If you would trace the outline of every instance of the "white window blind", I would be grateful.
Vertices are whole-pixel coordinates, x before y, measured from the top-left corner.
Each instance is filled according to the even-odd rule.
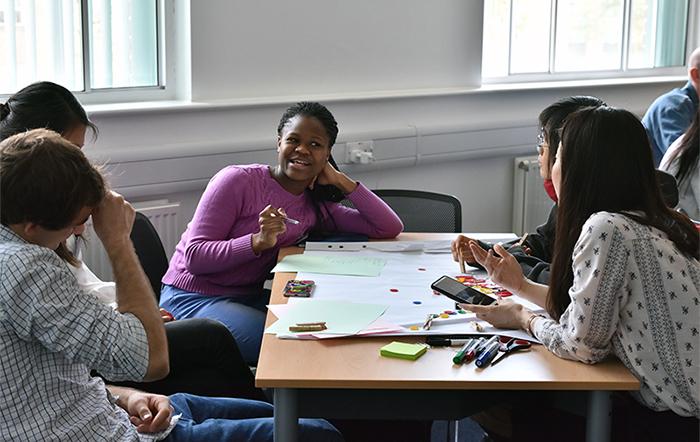
[[[11,94],[30,83],[43,80],[59,83],[73,91],[91,92],[96,90],[130,88],[158,88],[163,86],[160,62],[159,13],[160,9],[158,0],[0,0],[0,57],[4,62],[3,74],[0,78],[0,94]]]
[[[486,82],[531,81],[668,74],[682,72],[685,60],[690,0],[485,0],[482,76]]]

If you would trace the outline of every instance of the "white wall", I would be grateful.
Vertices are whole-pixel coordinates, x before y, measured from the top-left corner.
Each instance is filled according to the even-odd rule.
[[[193,28],[198,30],[192,33],[192,78],[197,87],[193,89],[193,100],[200,101],[286,96],[292,96],[462,86],[479,84],[481,43],[473,34],[479,35],[481,27],[481,1],[443,0],[438,3],[414,0],[352,1],[332,0],[274,1],[218,1],[194,2],[191,12]]]
[[[465,231],[511,231],[513,157],[534,152],[537,114],[544,106],[561,97],[573,94],[597,95],[611,104],[641,113],[656,96],[681,83],[659,82],[541,89],[488,91],[478,89],[481,53],[481,1],[456,0],[429,2],[418,0],[355,1],[315,0],[292,2],[209,0],[194,0],[186,12],[191,15],[191,67],[178,67],[191,77],[192,104],[151,107],[128,111],[93,108],[92,117],[100,128],[99,142],[87,148],[88,155],[111,162],[113,185],[135,201],[162,197],[183,201],[183,230],[208,179],[225,164],[254,162],[273,163],[277,122],[285,107],[300,99],[316,99],[329,106],[339,122],[341,132],[334,153],[342,159],[346,141],[375,140],[376,164],[343,168],[370,187],[416,188],[454,194],[463,201]]]

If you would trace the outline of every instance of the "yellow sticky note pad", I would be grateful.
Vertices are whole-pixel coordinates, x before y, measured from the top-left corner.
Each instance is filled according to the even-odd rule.
[[[415,360],[424,354],[427,350],[428,346],[426,344],[414,343],[405,343],[395,341],[380,348],[380,354],[381,356],[398,358],[411,360]]]

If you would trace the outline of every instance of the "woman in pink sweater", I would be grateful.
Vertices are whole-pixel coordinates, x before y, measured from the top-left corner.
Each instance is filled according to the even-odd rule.
[[[265,307],[269,302],[269,292],[263,291],[263,283],[276,262],[279,249],[296,243],[312,232],[351,232],[365,235],[371,238],[393,238],[401,232],[403,227],[401,220],[382,200],[361,184],[352,180],[328,163],[338,131],[337,124],[331,113],[320,103],[302,102],[289,107],[282,117],[278,129],[278,164],[274,167],[256,164],[226,167],[213,177],[203,194],[192,220],[183,234],[162,281],[161,306],[178,318],[209,317],[223,322],[234,335],[247,362],[253,365],[257,362],[265,319]],[[345,198],[350,199],[355,209],[342,206],[337,201]],[[298,224],[290,222],[287,218],[297,220]]]

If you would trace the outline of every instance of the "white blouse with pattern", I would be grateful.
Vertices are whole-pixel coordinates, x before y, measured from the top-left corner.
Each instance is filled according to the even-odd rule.
[[[637,399],[653,410],[671,410],[679,415],[700,417],[700,262],[683,255],[662,231],[639,224],[623,214],[600,212],[592,215],[585,223],[573,253],[574,282],[569,291],[571,303],[558,322],[550,319],[539,319],[533,323],[533,332],[549,350],[561,357],[589,363],[600,361],[612,353],[620,359],[642,383]]]

